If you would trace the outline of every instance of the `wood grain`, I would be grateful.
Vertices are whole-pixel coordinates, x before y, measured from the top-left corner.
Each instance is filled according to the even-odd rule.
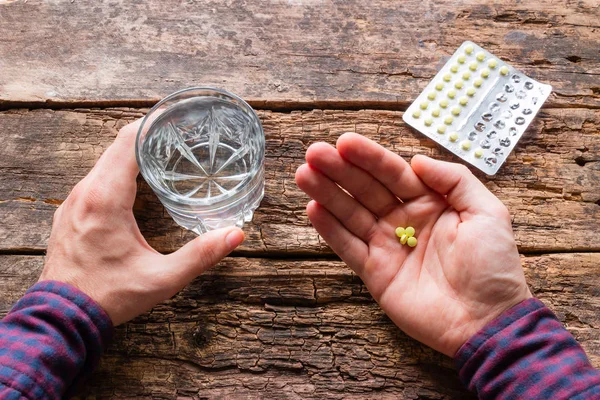
[[[82,391],[82,395],[94,395],[100,398],[145,396],[155,398],[344,398],[421,398],[432,399],[468,397],[457,378],[451,360],[423,346],[406,336],[391,323],[371,298],[362,283],[343,263],[336,261],[285,261],[266,259],[228,258],[214,269],[200,277],[173,298],[118,329],[116,337],[94,378]],[[572,253],[521,257],[533,294],[545,302],[581,343],[595,366],[600,366],[600,318],[597,311],[600,306],[600,253]],[[12,303],[36,280],[43,263],[42,256],[0,256],[0,311],[3,315]]]
[[[340,106],[405,107],[435,74],[445,61],[464,40],[472,40],[529,75],[555,87],[549,104],[564,107],[600,107],[600,54],[598,44],[600,10],[595,0],[518,2],[510,0],[490,4],[482,1],[399,1],[371,0],[368,5],[358,0],[330,1],[313,0],[227,1],[192,0],[186,2],[158,0],[139,2],[107,0],[90,2],[20,0],[0,3],[0,101],[5,103],[24,102],[35,104],[70,104],[87,102],[117,105],[126,102],[153,102],[176,90],[189,86],[208,85],[229,89],[263,108]]]
[[[511,211],[518,244],[522,252],[600,250],[600,236],[597,222],[600,218],[600,137],[596,127],[600,125],[600,111],[585,109],[548,109],[542,111],[499,173],[494,177],[479,176],[495,194],[501,198]],[[45,249],[51,226],[53,212],[66,197],[76,182],[86,175],[105,148],[110,144],[120,126],[142,115],[144,110],[130,109],[80,109],[76,110],[11,110],[0,113],[0,130],[3,134],[3,144],[0,150],[0,251],[40,251]],[[304,208],[308,199],[294,184],[294,171],[303,161],[306,148],[315,141],[334,142],[344,131],[356,131],[407,157],[417,154],[425,154],[448,160],[456,160],[430,140],[405,126],[401,120],[402,112],[369,110],[356,111],[314,110],[287,113],[264,111],[260,112],[267,140],[266,175],[266,195],[252,223],[246,229],[248,238],[241,249],[245,252],[280,254],[313,254],[331,252],[308,223]],[[173,251],[194,237],[173,223],[147,185],[140,179],[138,197],[134,208],[143,232],[151,245],[163,252]]]

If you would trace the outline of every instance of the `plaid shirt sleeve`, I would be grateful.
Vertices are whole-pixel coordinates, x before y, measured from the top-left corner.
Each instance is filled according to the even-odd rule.
[[[482,399],[600,399],[600,372],[592,367],[583,350],[574,338],[561,324],[553,313],[539,300],[531,298],[508,310],[485,327],[463,345],[456,354],[455,359],[461,379],[465,385]]]
[[[92,372],[112,336],[113,330],[111,320],[101,307],[85,294],[72,286],[53,281],[35,283],[0,322],[0,399],[58,399],[69,395],[78,384]]]

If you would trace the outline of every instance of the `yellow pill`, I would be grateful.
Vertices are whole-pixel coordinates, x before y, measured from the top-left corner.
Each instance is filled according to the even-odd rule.
[[[476,89],[473,87],[469,87],[466,92],[468,96],[474,96],[475,92],[476,94]]]
[[[462,75],[463,80],[469,80],[471,76],[471,73],[469,71],[465,71]]]
[[[478,66],[477,62],[471,62],[469,65],[469,69],[473,71],[476,71],[478,67]]]
[[[420,107],[422,110],[426,110],[428,108],[429,102],[425,100],[421,102]]]
[[[428,97],[429,100],[435,100],[436,96],[436,93],[434,92],[430,92],[427,97]]]
[[[444,134],[446,131],[446,127],[444,125],[440,125],[439,127],[438,125],[437,132],[440,134]]]
[[[409,237],[406,242],[409,247],[415,247],[417,244],[417,238],[413,237]]]
[[[444,119],[444,123],[448,125],[451,125],[453,122],[453,118],[452,116],[448,116]]]
[[[465,64],[464,63],[466,60],[466,56],[464,55],[460,55],[457,57],[457,61],[461,64]]]
[[[433,109],[431,113],[433,117],[439,117],[441,110],[438,108],[434,108],[436,109]]]
[[[454,88],[461,89],[462,89],[463,85],[464,84],[460,81],[456,81],[458,82],[455,82],[454,86],[456,87]]]
[[[400,238],[405,233],[405,229],[402,227],[397,227],[395,230],[395,232],[396,236]]]
[[[470,150],[471,146],[471,142],[469,141],[463,141],[461,144],[461,148],[466,151]]]
[[[459,104],[463,106],[467,105],[468,101],[468,98],[464,96],[459,99]]]
[[[433,122],[434,121],[430,118],[427,118],[424,120],[424,124],[427,126],[431,126]]]
[[[482,61],[485,59],[485,54],[482,52],[478,52],[476,55],[476,59],[481,62]]]
[[[400,243],[403,245],[407,243],[408,236],[405,234],[403,234],[400,239]]]
[[[443,90],[444,86],[445,85],[441,82],[439,82],[435,85],[435,89],[439,91]]]
[[[487,78],[489,76],[490,72],[490,70],[486,68],[485,68],[481,71],[481,75],[483,78]]]
[[[453,64],[450,68],[450,70],[452,73],[456,73],[458,71],[459,67],[459,66],[455,64],[454,66]]]
[[[488,61],[488,67],[494,69],[497,65],[497,60],[495,59],[491,59],[489,60]]]
[[[452,75],[448,73],[444,75],[443,78],[444,81],[448,82],[452,79]]]
[[[472,53],[474,49],[473,45],[470,45],[470,44],[465,47],[465,52],[466,54],[470,54]]]
[[[456,95],[456,91],[452,89],[448,91],[447,95],[450,99],[454,99]]]
[[[449,103],[447,99],[441,99],[439,103],[440,107],[445,108],[447,107]]]
[[[452,142],[456,142],[458,139],[458,134],[455,132],[454,131],[451,135],[450,133],[449,140]]]
[[[476,78],[478,79],[475,79],[473,85],[474,83],[474,86],[479,88],[480,87],[482,86],[483,82],[484,81],[480,78]]]
[[[416,231],[415,230],[412,226],[408,226],[407,228],[406,226],[405,232],[408,237],[412,237],[414,236]]]
[[[413,118],[420,118],[421,114],[421,111],[419,110],[414,110],[412,114]]]
[[[454,107],[451,111],[451,113],[455,116],[461,115],[460,114],[461,110],[460,107]]]
[[[500,68],[500,73],[503,75],[507,75],[509,71],[508,67],[504,66]]]
[[[481,149],[477,149],[476,151],[475,149],[474,156],[477,158],[481,158],[483,155],[483,150]]]

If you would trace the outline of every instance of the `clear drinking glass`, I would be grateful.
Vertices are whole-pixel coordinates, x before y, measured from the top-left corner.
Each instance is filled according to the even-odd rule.
[[[221,89],[199,87],[185,89],[168,96],[151,109],[142,122],[136,138],[136,157],[141,173],[174,220],[181,226],[199,234],[215,229],[235,225],[241,227],[252,219],[253,213],[264,196],[264,161],[265,141],[263,129],[257,114],[246,102],[237,96]]]

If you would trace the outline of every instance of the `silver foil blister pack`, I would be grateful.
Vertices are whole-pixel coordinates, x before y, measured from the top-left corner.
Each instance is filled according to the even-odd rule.
[[[535,81],[470,41],[466,41],[458,49],[407,110],[403,117],[405,122],[463,159],[489,175],[494,175],[505,161],[551,92],[551,86]]]

